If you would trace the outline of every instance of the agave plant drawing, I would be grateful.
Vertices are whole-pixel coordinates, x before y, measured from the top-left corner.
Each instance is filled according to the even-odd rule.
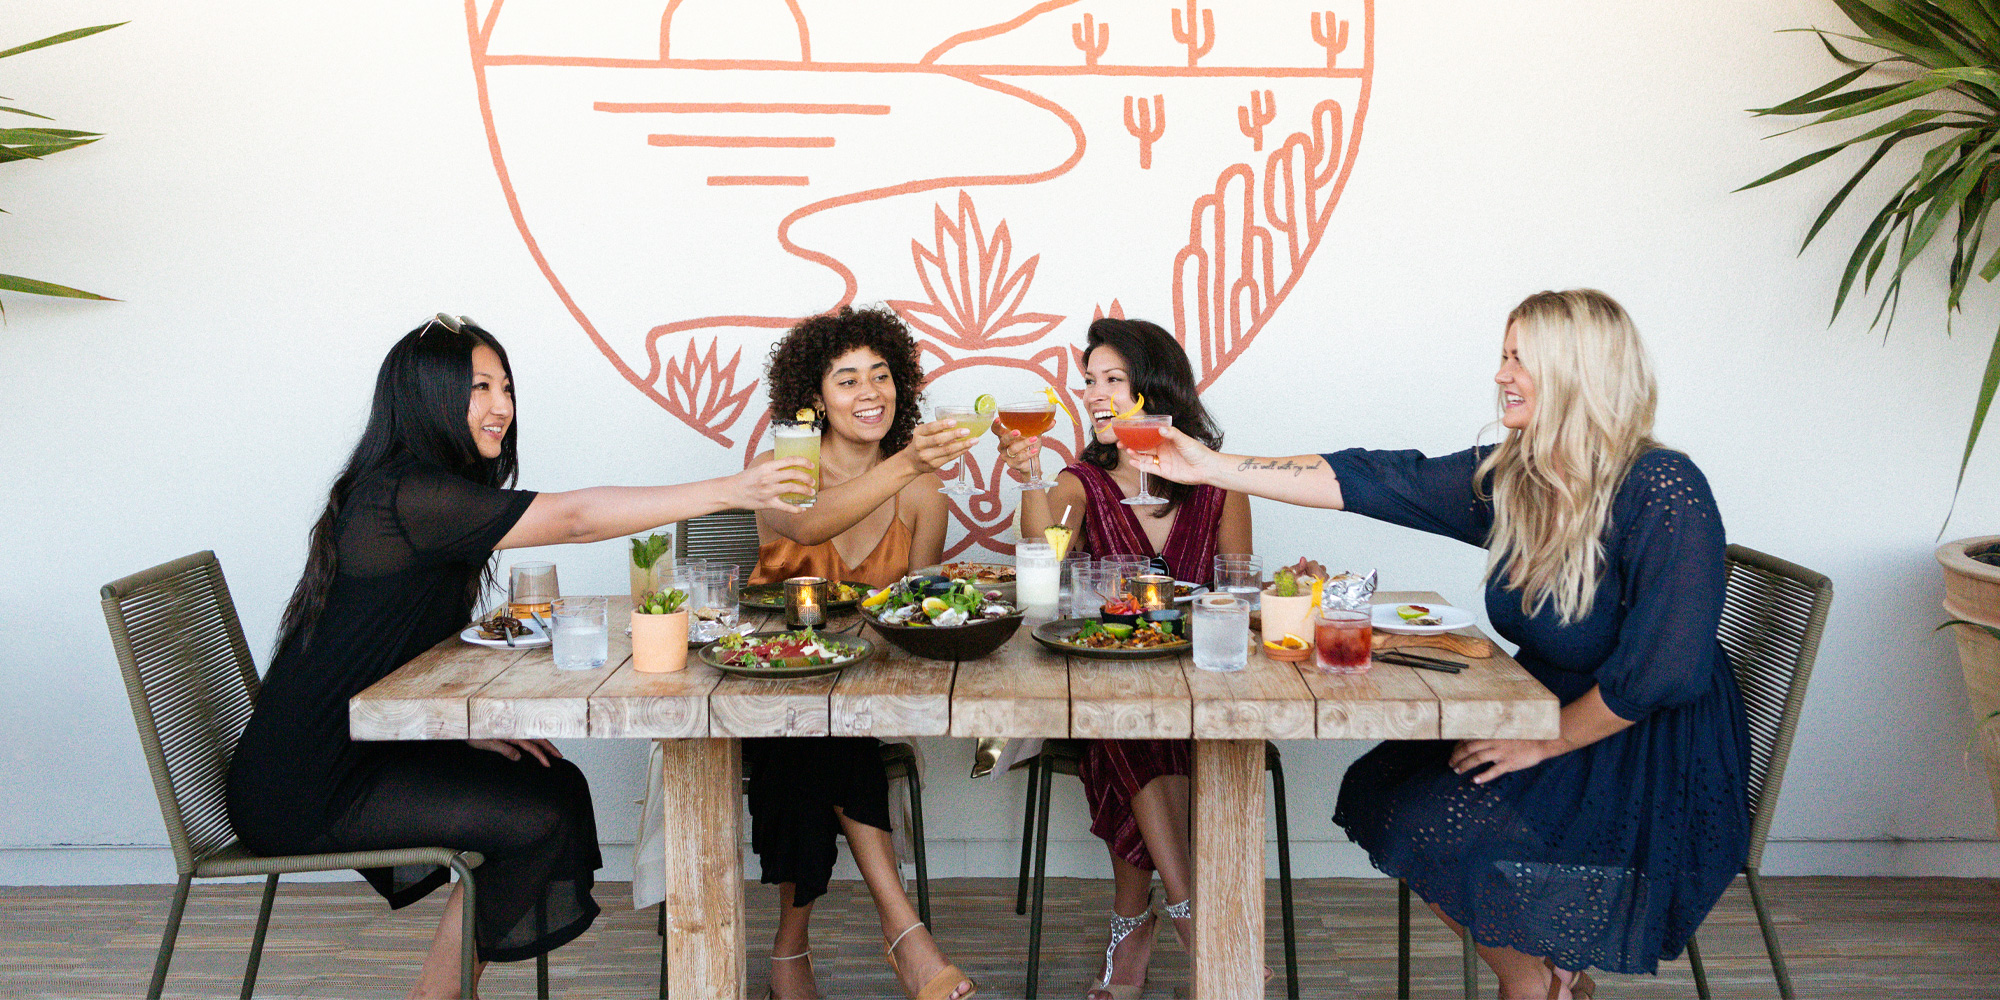
[[[1928,136],[1922,158],[1881,207],[1848,256],[1832,310],[1836,319],[1858,282],[1866,295],[1882,277],[1881,300],[1870,328],[1893,319],[1908,269],[1950,223],[1951,257],[1948,270],[1947,330],[1973,274],[1988,283],[2000,276],[2000,248],[1985,256],[1988,218],[2000,197],[2000,4],[1992,0],[1833,0],[1862,33],[1852,34],[1809,28],[1833,58],[1852,68],[1831,80],[1779,105],[1753,110],[1757,115],[1815,116],[1801,128],[1838,123],[1877,112],[1903,109],[1892,119],[1795,160],[1738,190],[1758,187],[1802,171],[1855,146],[1874,143],[1873,151],[1827,202],[1803,239],[1801,254],[1862,182],[1896,146]],[[1962,481],[2000,381],[2000,331],[1996,331],[1970,422],[1954,493]],[[1833,44],[1837,38],[1887,54],[1872,60],[1850,57]],[[1887,73],[1891,82],[1872,82]]]
[[[661,381],[666,409],[705,436],[726,447],[734,443],[725,432],[746,409],[759,383],[754,379],[739,390],[735,387],[736,373],[743,353],[740,347],[725,365],[719,362],[719,338],[712,338],[705,354],[698,354],[695,342],[689,342],[684,356],[666,360]]]
[[[1012,239],[1004,220],[997,225],[989,238],[983,230],[969,192],[960,190],[955,221],[940,204],[934,207],[934,244],[928,248],[915,239],[910,243],[917,273],[930,301],[892,300],[888,302],[907,322],[937,341],[962,350],[985,350],[1033,343],[1055,328],[1064,317],[1055,314],[1019,311],[1033,279],[1040,255],[1031,256],[1017,267],[1011,267]]]
[[[26,126],[13,128],[0,128],[0,162],[39,159],[95,142],[102,135],[90,132],[42,126]],[[46,281],[0,273],[0,290],[30,294],[110,301],[106,296]],[[126,21],[68,31],[0,51],[0,59],[84,37],[114,28]],[[47,116],[5,103],[0,103],[0,112],[46,121],[54,120]],[[4,304],[0,304],[0,315],[4,315]]]

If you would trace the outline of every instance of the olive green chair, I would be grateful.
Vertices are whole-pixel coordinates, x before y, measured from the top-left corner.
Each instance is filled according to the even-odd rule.
[[[226,813],[226,778],[236,745],[251,715],[259,683],[224,576],[212,551],[202,551],[118,580],[101,588],[102,603],[173,852],[179,877],[146,995],[153,1000],[161,996],[193,879],[265,875],[266,881],[240,995],[245,1000],[252,996],[279,878],[281,874],[406,865],[439,865],[455,870],[464,888],[461,992],[472,996],[474,883],[471,871],[484,861],[478,853],[439,847],[289,856],[260,856],[238,842]],[[547,956],[537,959],[538,996],[547,998]]]
[[[1015,767],[1027,767],[1029,784],[1024,813],[1022,851],[1017,887],[1016,913],[1031,916],[1024,997],[1033,1000],[1038,996],[1051,778],[1055,774],[1078,776],[1085,749],[1081,740],[1053,739],[1045,741],[1039,754]],[[1265,742],[1266,771],[1270,775],[1276,827],[1282,925],[1289,1000],[1298,1000],[1300,995],[1287,803],[1282,759],[1274,743]]]
[[[1830,577],[1744,546],[1732,544],[1727,547],[1726,595],[1717,637],[1728,653],[1745,707],[1751,746],[1747,801],[1753,824],[1743,873],[1781,999],[1794,1000],[1793,986],[1761,887],[1759,871],[1811,673],[1833,596]],[[1410,893],[1407,884],[1399,882],[1398,997],[1408,998],[1410,981],[1409,925]],[[1699,998],[1709,1000],[1711,995],[1696,936],[1689,937],[1687,953]],[[1477,996],[1477,957],[1468,937],[1461,948],[1465,997]]]

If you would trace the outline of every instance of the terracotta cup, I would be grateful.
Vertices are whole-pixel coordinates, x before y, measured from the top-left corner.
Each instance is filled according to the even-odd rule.
[[[635,613],[631,615],[633,661],[634,669],[641,672],[657,673],[680,671],[686,666],[688,653],[689,613],[686,609],[663,615]]]
[[[1287,633],[1299,636],[1310,644],[1315,615],[1310,592],[1290,597],[1276,596],[1271,588],[1266,588],[1261,595],[1262,639],[1267,642],[1279,642]]]

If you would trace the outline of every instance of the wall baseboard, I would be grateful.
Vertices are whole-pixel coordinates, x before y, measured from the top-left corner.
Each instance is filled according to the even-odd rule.
[[[1767,875],[1950,877],[2000,878],[2000,840],[1864,841],[1788,841],[1769,843],[1762,872]],[[171,850],[164,846],[60,846],[0,848],[0,886],[170,884],[176,879]],[[943,840],[930,843],[928,861],[931,877],[1012,877],[1018,872],[1020,844],[1012,840]],[[1295,878],[1376,877],[1363,851],[1345,840],[1296,840],[1291,844]],[[1109,878],[1109,868],[1103,848],[1097,840],[1050,841],[1047,872],[1054,877]],[[632,873],[632,844],[607,843],[602,846],[606,864],[598,878],[612,882],[629,881]],[[294,881],[345,881],[357,878],[350,871],[287,876]],[[859,878],[844,850],[834,876],[842,880]],[[1266,864],[1268,877],[1276,877],[1276,844],[1267,844]],[[745,872],[756,875],[756,861],[746,848]]]

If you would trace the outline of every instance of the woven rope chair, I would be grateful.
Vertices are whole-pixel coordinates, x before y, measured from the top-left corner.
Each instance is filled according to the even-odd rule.
[[[1031,916],[1024,997],[1033,1000],[1038,996],[1051,777],[1058,773],[1077,777],[1085,749],[1078,740],[1052,739],[1045,742],[1040,753],[1015,767],[1027,767],[1029,784],[1024,813],[1022,851],[1017,887],[1016,913]],[[1296,1000],[1300,997],[1287,805],[1282,759],[1275,745],[1266,741],[1265,765],[1272,783],[1277,839],[1282,924],[1289,1000]]]
[[[675,538],[676,559],[701,559],[743,567],[745,575],[759,563],[760,543],[754,511],[726,510],[678,522]],[[909,833],[917,894],[917,907],[920,918],[927,927],[933,927],[923,824],[922,784],[914,748],[910,743],[883,743],[879,751],[888,780],[904,779],[912,825]],[[660,997],[666,998],[666,955],[664,901],[656,917],[656,930],[662,937]],[[748,775],[743,784],[747,793]]]
[[[1717,636],[1728,654],[1745,707],[1751,745],[1748,796],[1752,825],[1744,874],[1781,1000],[1793,1000],[1793,986],[1762,891],[1759,871],[1814,661],[1832,600],[1832,581],[1822,574],[1744,546],[1732,544],[1727,547],[1726,595]],[[1399,879],[1398,997],[1408,998],[1410,978],[1409,937],[1410,891]],[[1708,1000],[1711,995],[1696,936],[1689,937],[1687,952],[1699,999]],[[1468,936],[1461,947],[1465,997],[1477,996],[1477,955]]]
[[[439,847],[289,856],[256,856],[237,840],[226,813],[226,778],[236,745],[251,715],[259,683],[224,576],[212,551],[202,551],[118,580],[101,588],[102,603],[173,852],[179,877],[147,994],[153,1000],[160,998],[193,879],[267,875],[240,996],[251,998],[279,879],[282,874],[421,864],[445,865],[457,873],[464,887],[461,992],[472,996],[474,885],[472,870],[484,861],[480,854]],[[546,955],[537,959],[538,996],[547,997]]]

